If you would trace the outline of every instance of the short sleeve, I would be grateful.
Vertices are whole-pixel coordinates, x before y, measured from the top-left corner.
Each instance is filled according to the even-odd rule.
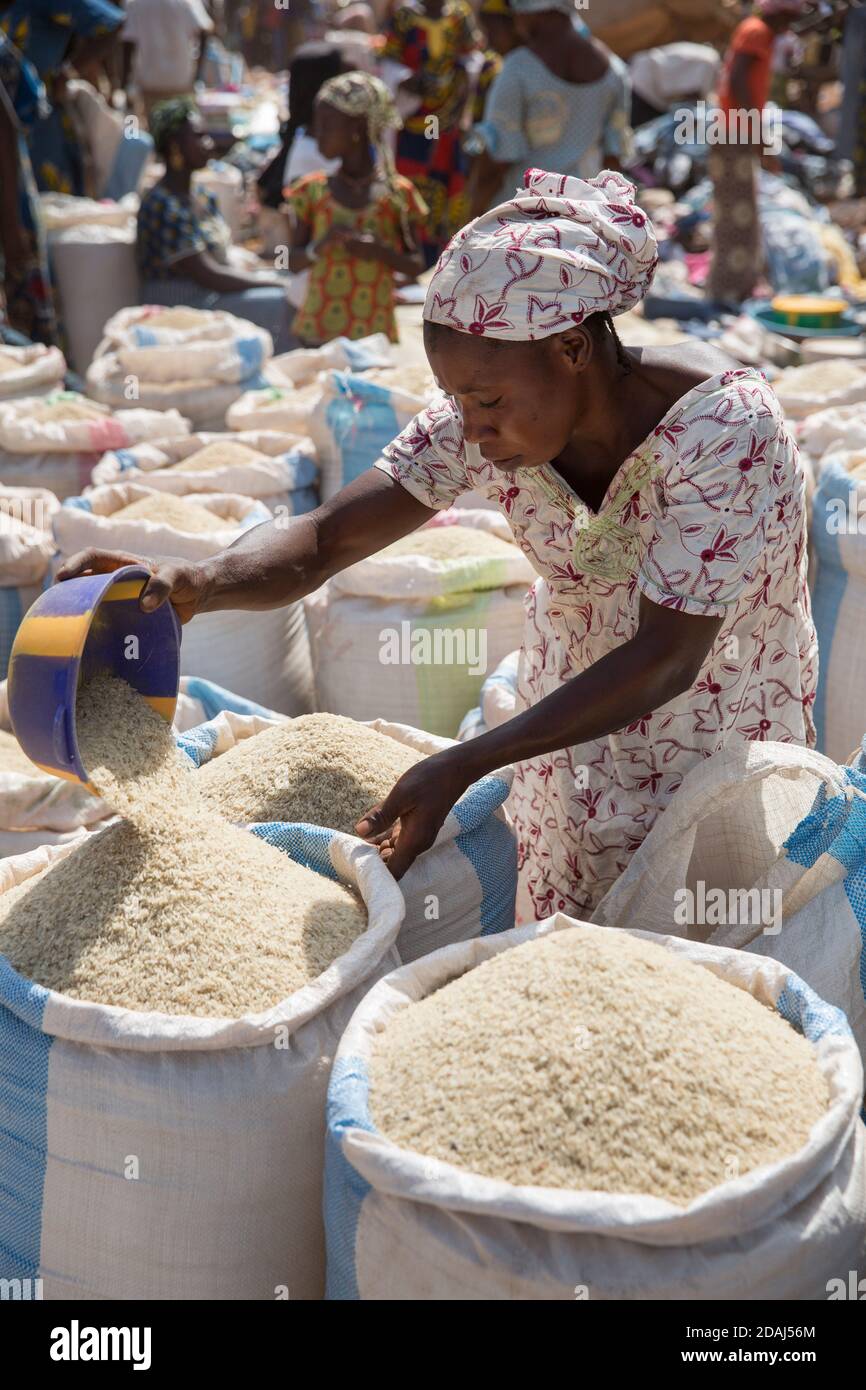
[[[421,411],[383,452],[375,467],[388,474],[421,503],[434,510],[445,509],[472,486],[467,473],[462,426],[453,402],[444,397]]]
[[[722,617],[737,604],[762,570],[768,514],[779,504],[782,478],[790,482],[796,467],[795,449],[781,418],[778,403],[766,383],[753,372],[727,374],[728,382],[710,392],[693,392],[691,405],[664,418],[653,441],[657,451],[646,496],[647,515],[640,528],[645,541],[637,585],[650,601],[696,615]]]
[[[487,98],[483,120],[476,129],[483,140],[492,159],[498,163],[509,164],[524,160],[531,162],[531,154],[525,132],[525,104],[523,83],[515,65],[506,58],[501,70],[492,82]]]
[[[319,178],[315,175],[304,175],[285,189],[283,195],[293,218],[297,223],[306,225],[312,222],[319,191]]]
[[[190,255],[199,253],[206,250],[206,244],[193,209],[179,200],[173,198],[162,205],[157,245],[160,264],[170,265]]]

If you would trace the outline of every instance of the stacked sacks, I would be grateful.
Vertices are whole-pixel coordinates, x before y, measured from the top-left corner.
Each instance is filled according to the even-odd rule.
[[[136,258],[136,229],[137,195],[130,195],[119,202],[81,198],[60,194],[42,194],[40,200],[47,231],[52,272],[61,308],[70,362],[76,372],[84,374],[101,339],[104,324],[120,309],[135,304],[139,297],[139,279]]]
[[[814,501],[809,540],[818,563],[812,585],[812,607],[819,642],[820,670],[814,713],[819,750],[836,761],[845,761],[860,743],[866,723],[866,655],[862,640],[863,613],[866,602],[866,450],[830,452],[822,457]]]
[[[9,401],[17,398],[39,396],[62,388],[66,370],[66,363],[62,353],[58,348],[35,344],[20,346],[5,345],[0,341],[0,401]]]
[[[399,882],[407,910],[397,943],[401,961],[411,961],[447,945],[508,930],[513,925],[517,867],[515,835],[503,807],[514,779],[512,766],[485,777],[469,788],[448,816],[432,848],[420,856]],[[289,744],[278,752],[276,767],[268,762],[263,746],[260,752],[255,738],[278,726],[275,720],[258,715],[246,716],[228,710],[179,738],[179,745],[198,766],[211,768],[224,754],[233,759],[233,768],[220,768],[221,777],[207,791],[218,811],[225,805],[228,818],[236,819],[237,804],[245,803],[254,819],[268,823],[267,836],[298,858],[298,843],[309,838],[310,826],[277,819],[273,812],[276,785],[288,785],[294,775],[288,762],[293,753]],[[357,727],[357,743],[366,751],[371,734],[397,742],[407,753],[426,758],[450,746],[452,742],[404,725],[378,719]],[[332,782],[346,782],[349,794],[359,795],[358,785],[350,771],[340,778],[339,734],[327,752],[328,738],[318,734]],[[364,810],[371,809],[370,798],[383,797],[391,787],[376,786],[372,771],[376,751],[359,755],[365,762]]]
[[[0,483],[0,679],[5,678],[12,645],[22,618],[38,595],[46,579],[54,550],[51,527],[53,516],[60,506],[55,495],[45,489],[5,487]]]
[[[814,461],[819,461],[825,452],[834,449],[849,451],[866,447],[866,401],[814,412],[807,416],[801,423],[798,433],[799,442]]]
[[[406,721],[433,734],[453,738],[467,709],[476,704],[485,676],[522,641],[523,599],[535,573],[520,549],[512,543],[506,520],[495,512],[451,512],[460,525],[428,527],[336,575],[306,599],[313,656],[317,708],[363,720],[377,718]],[[469,553],[435,556],[422,553],[436,540],[451,533],[468,539]]]
[[[274,350],[270,334],[252,323],[220,311],[152,306],[141,306],[116,313],[105,325],[103,338],[87,373],[87,392],[95,399],[115,406],[131,398],[155,409],[179,408],[196,429],[221,429],[229,406],[252,387],[263,383],[261,369]]]
[[[234,434],[202,432],[176,440],[158,440],[131,450],[108,451],[91,475],[95,485],[132,482],[181,495],[189,493],[238,493],[261,500],[274,515],[293,516],[312,510],[318,503],[318,467],[311,441],[279,431],[251,431]]]
[[[90,545],[155,558],[168,557],[201,561],[230,545],[244,531],[272,518],[262,501],[230,494],[206,493],[180,497],[135,484],[119,483],[92,488],[85,496],[69,499],[55,517],[54,530],[58,548],[63,559]],[[201,614],[183,629],[181,673],[199,675],[275,711],[294,714],[305,712],[312,704],[312,676],[303,605],[299,603],[263,612],[223,611]],[[214,516],[213,526],[187,530],[180,514],[189,510],[187,504]],[[150,515],[115,519],[127,506]]]
[[[90,482],[93,469],[106,450],[128,448],[156,438],[178,438],[189,434],[189,423],[175,411],[163,412],[140,408],[111,410],[74,392],[59,391],[40,397],[0,402],[0,478],[8,485],[46,488],[62,500],[81,492]]]
[[[328,1257],[328,1298],[340,1300],[605,1300],[824,1299],[864,1267],[866,1135],[858,1117],[864,1073],[846,1021],[785,967],[732,951],[661,936],[650,952],[646,933],[608,933],[558,914],[548,921],[441,951],[391,974],[368,991],[341,1039],[329,1087],[324,1206]],[[685,1168],[695,1198],[664,1195],[660,1179]],[[713,999],[712,1017],[705,1022],[699,1008],[704,992]],[[411,1127],[429,1115],[429,1129],[412,1142]],[[765,1161],[755,1166],[754,1137],[764,1140]],[[673,1133],[660,1138],[674,1108],[680,1113]],[[750,1027],[760,1043],[759,1062],[750,1056]],[[554,1170],[564,1159],[573,1170],[565,1183]]]

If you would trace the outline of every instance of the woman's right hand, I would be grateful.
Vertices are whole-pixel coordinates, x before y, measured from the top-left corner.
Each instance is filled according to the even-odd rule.
[[[57,571],[56,583],[90,574],[108,573],[128,565],[138,565],[150,571],[150,577],[143,588],[139,602],[143,611],[152,612],[168,600],[173,604],[181,623],[187,623],[199,611],[208,589],[208,581],[204,565],[185,561],[168,559],[156,561],[125,553],[89,548],[70,557]]]

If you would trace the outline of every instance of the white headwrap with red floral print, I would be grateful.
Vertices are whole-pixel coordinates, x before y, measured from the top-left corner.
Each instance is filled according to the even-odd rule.
[[[623,313],[641,300],[649,288],[658,259],[656,235],[646,214],[634,202],[634,186],[619,174],[607,170],[587,181],[533,169],[524,174],[525,187],[515,197],[471,222],[453,237],[438,261],[426,295],[423,318],[458,330],[492,338],[528,341],[562,332],[597,312]]]

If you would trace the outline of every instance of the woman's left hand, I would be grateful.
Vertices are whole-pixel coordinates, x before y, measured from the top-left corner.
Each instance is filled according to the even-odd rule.
[[[400,879],[418,856],[431,847],[450,811],[474,779],[466,764],[463,745],[458,744],[415,765],[401,777],[385,800],[366,814],[355,827],[355,833],[378,846],[381,856],[396,879]]]
[[[357,234],[348,233],[343,235],[339,239],[347,253],[360,259],[380,260],[380,244],[373,235],[365,233]]]

